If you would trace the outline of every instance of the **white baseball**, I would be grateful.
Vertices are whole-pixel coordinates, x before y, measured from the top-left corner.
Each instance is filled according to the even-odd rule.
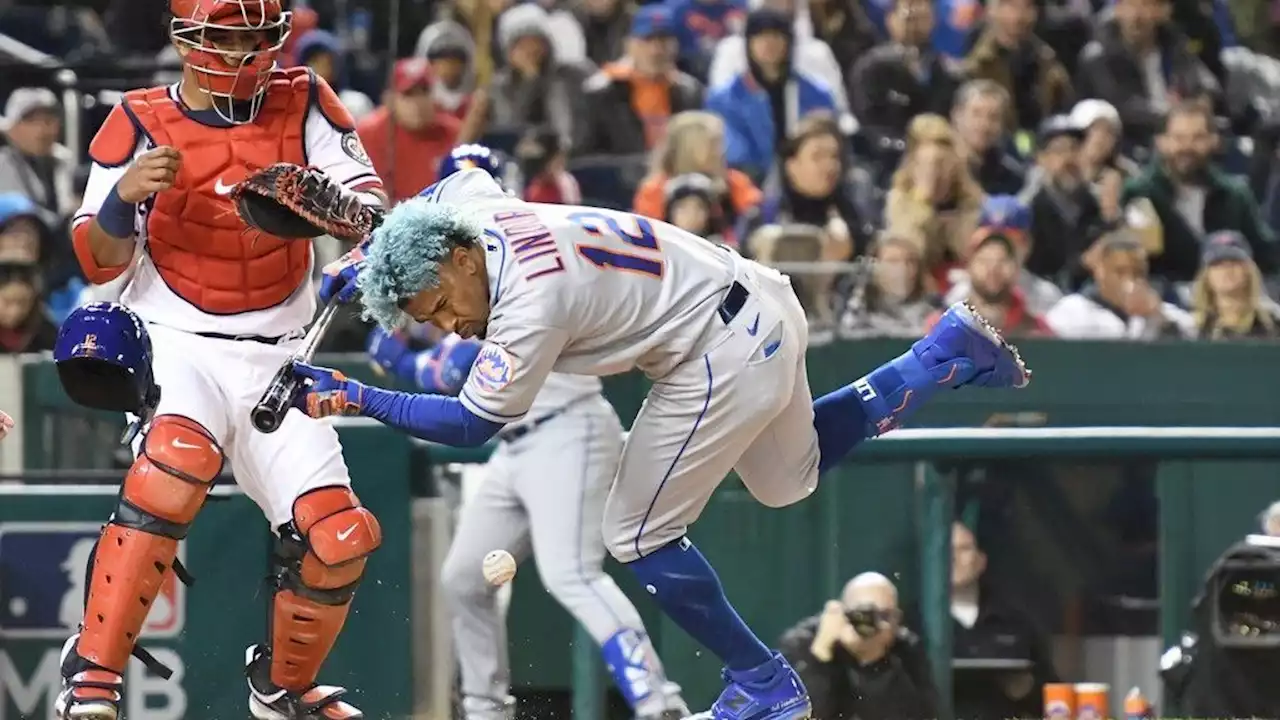
[[[517,565],[515,558],[507,550],[498,549],[488,553],[483,560],[482,572],[487,582],[494,586],[500,586],[510,581],[516,573]]]

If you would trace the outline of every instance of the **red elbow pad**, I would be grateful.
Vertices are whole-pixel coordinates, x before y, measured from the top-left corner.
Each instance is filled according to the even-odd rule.
[[[98,264],[93,255],[89,239],[90,227],[94,219],[88,218],[75,225],[72,231],[73,246],[75,255],[86,278],[91,284],[103,284],[111,281],[122,275],[129,266],[129,262],[114,267],[104,267]]]

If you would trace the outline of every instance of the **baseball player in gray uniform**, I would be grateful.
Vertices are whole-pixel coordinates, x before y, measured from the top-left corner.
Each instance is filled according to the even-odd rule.
[[[507,720],[514,717],[514,700],[511,696],[506,621],[495,590],[481,575],[482,560],[492,549],[506,549],[520,562],[533,553],[544,588],[582,624],[600,646],[610,675],[638,719],[672,720],[689,716],[678,685],[668,681],[636,608],[602,569],[605,553],[601,529],[604,506],[622,451],[622,428],[614,410],[602,395],[600,378],[551,373],[524,420],[503,428],[475,497],[462,507],[458,527],[443,567],[442,578],[450,609],[460,670],[465,720]],[[368,353],[379,368],[434,394],[458,395],[483,344],[450,334],[426,350],[413,351],[402,337],[378,329],[371,334]]]
[[[503,428],[476,496],[465,505],[441,575],[451,610],[462,685],[464,720],[506,720],[513,717],[505,610],[494,588],[481,576],[482,559],[495,548],[507,550],[520,562],[533,553],[545,589],[585,627],[599,645],[612,678],[637,718],[644,720],[675,720],[689,715],[677,684],[668,682],[637,610],[603,569],[605,550],[600,530],[605,500],[615,475],[622,446],[622,427],[612,407],[604,398],[599,377],[552,373],[537,395],[526,419]],[[374,328],[366,349],[375,367],[427,392],[455,396],[459,393],[483,344],[444,333],[429,324],[412,327],[409,333],[429,347],[413,351],[403,335]],[[504,174],[499,155],[486,146],[471,144],[457,147],[440,162],[441,179],[467,168],[481,168],[497,180]]]
[[[786,276],[669,225],[625,213],[584,207],[532,204],[507,196],[484,171],[467,170],[443,179],[419,197],[397,206],[349,262],[331,265],[329,290],[341,300],[358,294],[366,316],[391,329],[411,318],[486,341],[458,398],[394,392],[364,385],[333,371],[299,363],[294,370],[305,386],[295,405],[310,415],[361,414],[431,441],[463,446],[485,442],[503,428],[526,419],[538,391],[552,371],[602,376],[639,368],[655,383],[631,430],[605,510],[603,535],[610,553],[630,568],[666,615],[725,662],[726,687],[709,711],[696,717],[718,720],[799,720],[812,715],[808,695],[793,669],[750,630],[730,604],[713,569],[686,534],[723,478],[733,469],[756,500],[776,508],[798,502],[814,492],[820,473],[838,463],[864,439],[892,430],[933,395],[958,386],[1022,387],[1031,377],[1016,350],[968,305],[952,305],[929,334],[874,372],[818,399],[811,398],[805,367],[808,328],[803,310]]]

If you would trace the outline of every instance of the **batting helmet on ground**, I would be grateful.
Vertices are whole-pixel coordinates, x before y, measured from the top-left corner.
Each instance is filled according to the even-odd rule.
[[[67,395],[77,404],[94,409],[131,413],[141,416],[149,414],[158,404],[160,391],[153,378],[151,340],[143,322],[131,311],[117,303],[97,302],[75,309],[61,325],[53,353],[60,381]]]

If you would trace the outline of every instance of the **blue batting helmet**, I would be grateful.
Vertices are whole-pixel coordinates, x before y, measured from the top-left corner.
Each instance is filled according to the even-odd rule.
[[[503,162],[496,151],[484,145],[476,144],[465,144],[455,147],[450,154],[442,159],[438,173],[438,178],[443,179],[461,170],[473,168],[483,169],[501,183],[503,179]]]
[[[159,388],[155,385],[152,370],[152,344],[144,324],[133,312],[118,303],[96,302],[75,309],[62,324],[54,347],[54,358],[61,383],[68,396],[76,403],[89,408],[143,415],[154,409],[159,399]]]

